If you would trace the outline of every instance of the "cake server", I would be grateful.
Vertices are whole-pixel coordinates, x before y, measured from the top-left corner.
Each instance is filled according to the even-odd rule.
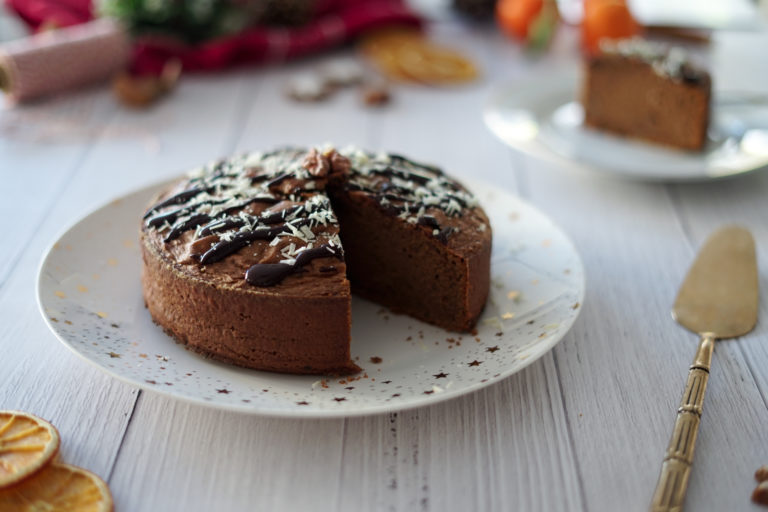
[[[748,230],[735,226],[719,229],[705,243],[681,287],[672,310],[673,318],[684,327],[700,336],[698,349],[689,371],[686,386],[651,505],[651,512],[678,511],[682,509],[693,459],[715,340],[738,337],[750,332],[756,324],[758,305],[758,279],[754,240]]]

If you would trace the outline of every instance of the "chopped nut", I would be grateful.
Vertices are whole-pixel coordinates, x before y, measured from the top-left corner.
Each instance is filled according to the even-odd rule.
[[[328,97],[331,92],[331,89],[323,77],[316,74],[309,73],[298,75],[292,78],[288,84],[287,89],[288,96],[297,101],[319,101]]]
[[[336,172],[348,173],[351,167],[350,159],[346,157],[335,151],[329,156],[332,168]]]
[[[361,82],[366,74],[362,64],[355,59],[339,59],[331,62],[324,66],[322,73],[327,83],[336,87],[342,87],[355,85]]]
[[[390,102],[391,98],[388,88],[386,86],[378,84],[368,85],[363,88],[363,101],[366,106],[382,106]]]
[[[768,480],[760,482],[753,492],[751,498],[753,502],[765,505],[768,505]]]
[[[756,470],[755,475],[755,479],[759,482],[763,482],[767,480],[768,480],[768,465],[764,465],[762,466]]]
[[[331,163],[328,157],[319,153],[316,148],[312,148],[303,160],[302,165],[312,176],[319,177],[326,177],[331,167]]]
[[[169,92],[175,87],[181,72],[181,63],[176,58],[167,62],[164,66],[160,76],[134,76],[127,72],[122,72],[115,77],[112,83],[113,92],[123,104],[135,108],[146,108]]]

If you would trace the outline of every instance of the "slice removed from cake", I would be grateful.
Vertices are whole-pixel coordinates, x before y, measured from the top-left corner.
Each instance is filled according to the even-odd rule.
[[[582,94],[582,103],[585,113],[585,124],[597,129],[686,150],[701,150],[706,144],[710,111],[711,77],[706,71],[694,65],[685,52],[679,48],[669,48],[639,39],[630,39],[602,45],[602,53],[587,59]]]

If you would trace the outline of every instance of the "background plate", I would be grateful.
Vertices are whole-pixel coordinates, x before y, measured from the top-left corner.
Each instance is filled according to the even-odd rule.
[[[577,100],[580,81],[579,70],[574,67],[556,74],[539,75],[514,84],[499,87],[491,96],[484,111],[484,120],[492,132],[513,148],[536,157],[558,161],[566,165],[601,171],[628,178],[656,181],[692,181],[714,179],[758,170],[768,165],[768,98],[749,93],[739,94],[720,94],[713,102],[707,145],[703,152],[687,152],[600,132],[583,126],[583,109]]]
[[[287,375],[243,369],[204,358],[175,343],[153,323],[143,303],[140,282],[139,222],[148,202],[162,185],[151,186],[117,199],[81,219],[57,240],[44,258],[38,276],[38,302],[44,318],[57,337],[79,356],[115,377],[139,387],[203,405],[272,416],[331,417],[371,414],[425,405],[471,392],[515,373],[545,354],[565,335],[579,313],[584,294],[584,275],[581,260],[569,239],[541,213],[516,197],[487,185],[469,183],[488,213],[494,229],[491,294],[475,335],[453,333],[386,310],[362,299],[353,299],[352,355],[365,372],[346,378]]]

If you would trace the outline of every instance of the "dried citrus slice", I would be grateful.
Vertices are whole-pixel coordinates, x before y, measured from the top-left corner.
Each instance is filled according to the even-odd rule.
[[[360,43],[360,48],[363,54],[373,62],[383,74],[394,80],[417,82],[433,85],[445,85],[453,83],[465,82],[475,79],[479,73],[473,63],[455,51],[429,42],[419,32],[409,31],[384,31],[370,35]]]
[[[28,477],[43,468],[58,452],[60,440],[57,430],[48,422],[29,413],[18,411],[0,411],[0,489],[14,484]]]
[[[0,510],[7,512],[47,511],[66,512],[111,512],[113,508],[113,500],[107,484],[96,475],[82,468],[55,462],[40,470],[35,476],[6,489],[0,490]]]

